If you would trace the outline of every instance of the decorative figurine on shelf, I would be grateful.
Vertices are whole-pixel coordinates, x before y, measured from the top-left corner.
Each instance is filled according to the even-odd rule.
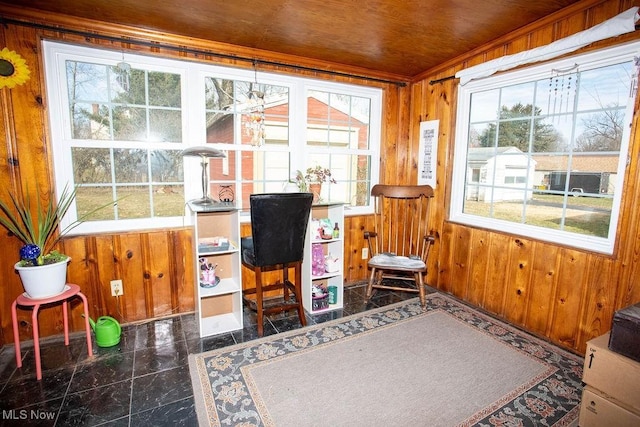
[[[320,228],[318,232],[320,233],[320,238],[323,240],[329,240],[333,238],[334,232],[334,228],[332,228],[331,221],[329,218],[323,218],[319,220],[319,226]]]
[[[338,258],[330,253],[325,257],[325,271],[328,273],[334,273],[339,271],[340,267],[340,263]]]
[[[222,202],[229,203],[233,203],[234,197],[235,199],[235,195],[233,192],[233,188],[231,188],[231,185],[222,185],[220,186],[220,190],[218,193],[218,199]]]
[[[218,276],[216,276],[216,270],[217,264],[215,266],[208,262],[206,258],[199,258],[201,274],[200,286],[204,288],[210,288],[214,287],[218,284],[220,280]]]
[[[218,194],[220,202],[231,203],[235,202],[234,201],[234,192],[231,185],[220,185],[221,188]]]

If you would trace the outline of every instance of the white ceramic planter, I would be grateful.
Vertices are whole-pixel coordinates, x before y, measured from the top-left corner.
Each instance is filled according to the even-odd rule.
[[[67,264],[70,260],[69,256],[66,260],[57,263],[38,266],[29,266],[27,267],[19,266],[17,262],[14,267],[18,272],[22,281],[23,286],[28,296],[33,299],[41,299],[51,297],[59,294],[63,292],[65,288],[66,282]]]
[[[284,185],[283,190],[283,192],[288,193],[293,193],[298,192],[300,191],[297,184],[292,182],[288,182]]]

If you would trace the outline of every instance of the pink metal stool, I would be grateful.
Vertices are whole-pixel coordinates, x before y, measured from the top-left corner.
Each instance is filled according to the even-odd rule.
[[[40,299],[34,299],[30,298],[24,294],[18,296],[11,306],[15,350],[17,367],[20,368],[22,365],[19,336],[17,316],[17,306],[28,307],[33,307],[32,321],[37,380],[41,380],[42,376],[39,341],[38,315],[38,311],[41,305],[54,303],[62,301],[63,309],[63,317],[65,340],[65,345],[69,346],[68,307],[68,300],[76,296],[80,297],[83,302],[84,314],[88,353],[89,357],[93,357],[91,337],[91,330],[89,322],[88,303],[85,295],[80,292],[80,287],[75,284],[66,284],[67,289],[62,293],[52,297]]]

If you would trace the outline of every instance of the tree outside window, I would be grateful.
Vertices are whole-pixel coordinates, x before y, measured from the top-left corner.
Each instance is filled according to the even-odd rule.
[[[579,246],[604,252],[611,251],[615,235],[626,153],[628,145],[628,127],[633,99],[629,97],[636,72],[633,58],[628,51],[604,61],[596,54],[516,71],[470,83],[460,89],[460,117],[468,117],[460,122],[457,134],[452,220],[500,230],[508,230],[561,243],[574,242]],[[562,73],[564,61],[575,65],[570,72]],[[465,182],[460,188],[455,185],[459,181]]]

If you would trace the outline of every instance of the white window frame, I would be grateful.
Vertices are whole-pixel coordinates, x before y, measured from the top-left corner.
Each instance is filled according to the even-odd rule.
[[[124,60],[135,68],[150,68],[181,74],[182,81],[183,144],[160,143],[156,146],[145,141],[144,148],[174,148],[178,145],[183,148],[205,144],[205,94],[200,82],[204,82],[204,76],[249,81],[257,80],[260,84],[270,84],[288,87],[290,111],[289,120],[289,146],[281,149],[291,156],[290,173],[310,167],[304,159],[308,156],[306,121],[306,92],[310,89],[342,93],[371,98],[369,149],[364,154],[370,155],[370,188],[379,181],[379,163],[382,111],[382,90],[378,88],[311,79],[208,64],[135,54],[44,40],[43,44],[45,75],[49,108],[50,128],[53,153],[54,175],[56,189],[59,193],[66,185],[74,185],[71,152],[70,118],[67,98],[65,60],[73,60],[114,65]],[[187,216],[84,222],[69,234],[82,234],[183,226],[188,220]],[[184,157],[185,201],[201,197],[201,179],[199,161],[196,157]],[[260,150],[260,147],[250,147],[231,144],[206,144],[222,150]],[[373,209],[370,201],[367,206],[349,206],[348,215],[370,214]],[[63,226],[75,220],[76,210],[74,204],[63,221]],[[105,145],[105,141],[96,141],[96,146],[109,147],[117,144]],[[269,145],[268,150],[274,152],[280,150]],[[236,177],[236,185],[242,184],[241,177]]]
[[[624,186],[624,178],[630,142],[631,123],[635,101],[629,100],[625,113],[624,132],[622,138],[615,186],[608,237],[604,238],[491,218],[463,213],[466,187],[467,149],[471,102],[471,95],[476,92],[489,90],[527,82],[549,76],[552,69],[567,69],[579,64],[581,71],[627,61],[633,61],[640,49],[640,41],[604,49],[599,51],[571,57],[472,81],[458,87],[458,101],[452,181],[451,203],[449,213],[449,220],[456,223],[497,231],[508,232],[512,234],[600,253],[613,254],[615,247],[621,200]]]

